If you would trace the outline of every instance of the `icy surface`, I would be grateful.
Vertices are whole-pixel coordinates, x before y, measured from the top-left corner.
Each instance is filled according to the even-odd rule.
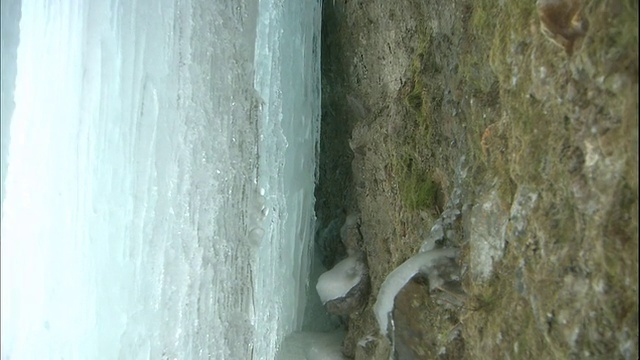
[[[21,9],[21,4],[19,0],[7,0],[0,3],[2,18],[0,22],[1,45],[0,52],[1,61],[0,102],[0,178],[1,183],[0,192],[1,205],[5,197],[5,185],[8,166],[10,122],[15,106],[13,94],[13,89],[15,86],[15,82],[17,59],[17,49],[19,42],[19,25]]]
[[[15,88],[15,111],[12,117],[2,225],[2,358],[155,359],[273,359],[284,336],[301,327],[315,217],[313,192],[316,178],[320,104],[319,57],[320,4],[316,1],[238,0],[32,1],[22,4]]]
[[[323,304],[329,301],[343,297],[362,280],[362,277],[365,273],[365,268],[358,260],[358,256],[350,256],[337,264],[330,270],[322,274],[319,278],[316,287],[319,296]]]
[[[278,360],[344,360],[345,358],[342,354],[342,342],[345,335],[344,331],[338,330],[327,332],[297,332],[293,333],[286,338],[276,358]]]
[[[418,273],[422,273],[428,276],[431,289],[439,286],[442,282],[437,271],[436,266],[449,261],[458,255],[458,251],[452,247],[445,249],[435,249],[430,251],[418,253],[407,260],[395,269],[386,277],[379,290],[374,307],[374,311],[380,330],[381,334],[386,336],[389,330],[389,319],[392,318],[392,312],[395,301],[395,298],[402,288]],[[393,329],[393,322],[391,326]]]

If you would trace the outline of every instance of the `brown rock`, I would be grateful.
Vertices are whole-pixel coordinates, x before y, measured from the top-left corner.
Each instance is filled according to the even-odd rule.
[[[583,4],[581,0],[537,0],[537,8],[541,23],[541,31],[554,43],[565,49],[566,53],[571,57],[576,47],[576,41],[584,37],[589,27],[589,23],[587,19],[583,18],[582,13]]]

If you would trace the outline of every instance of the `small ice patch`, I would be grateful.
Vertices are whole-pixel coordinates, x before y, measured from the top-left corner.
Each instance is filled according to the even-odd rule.
[[[365,268],[358,260],[357,256],[352,256],[343,260],[337,264],[330,270],[324,273],[319,277],[316,289],[321,299],[324,305],[329,301],[343,297],[354,287],[360,282],[362,277],[365,273]]]

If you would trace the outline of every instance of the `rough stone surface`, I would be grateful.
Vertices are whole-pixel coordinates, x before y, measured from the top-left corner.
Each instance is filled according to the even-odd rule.
[[[542,35],[535,2],[448,0],[348,0],[323,3],[323,115],[317,208],[319,228],[326,229],[335,217],[340,219],[324,255],[329,267],[347,254],[347,248],[335,231],[354,210],[360,213],[359,231],[346,238],[361,239],[360,246],[370,266],[371,295],[362,310],[350,313],[342,353],[349,358],[388,360],[392,350],[397,359],[570,358],[637,357],[638,232],[637,1],[592,1],[583,9],[592,26],[571,58]],[[377,335],[372,308],[382,282],[391,271],[416,253],[443,246],[461,249],[462,284],[446,283],[440,291],[428,292],[428,280],[414,279],[395,300],[397,347]],[[415,209],[408,205],[402,174],[418,169],[417,177],[429,176],[438,187],[434,206]],[[629,35],[619,24],[632,24]]]
[[[496,191],[494,190],[482,195],[478,200],[478,204],[473,207],[469,215],[469,222],[467,228],[470,247],[470,255],[469,264],[471,273],[475,281],[486,281],[491,277],[494,264],[501,259],[504,253],[505,243],[505,234],[508,218],[508,213],[503,207]]]

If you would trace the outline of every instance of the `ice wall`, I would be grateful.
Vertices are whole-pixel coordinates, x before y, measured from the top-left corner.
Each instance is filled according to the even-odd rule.
[[[0,5],[0,28],[1,40],[0,47],[1,67],[0,78],[1,82],[0,109],[0,171],[1,175],[0,210],[0,219],[2,213],[1,206],[5,198],[5,187],[8,165],[10,129],[11,118],[15,107],[14,98],[15,81],[17,62],[17,50],[19,43],[19,23],[21,15],[21,0],[5,0]]]

